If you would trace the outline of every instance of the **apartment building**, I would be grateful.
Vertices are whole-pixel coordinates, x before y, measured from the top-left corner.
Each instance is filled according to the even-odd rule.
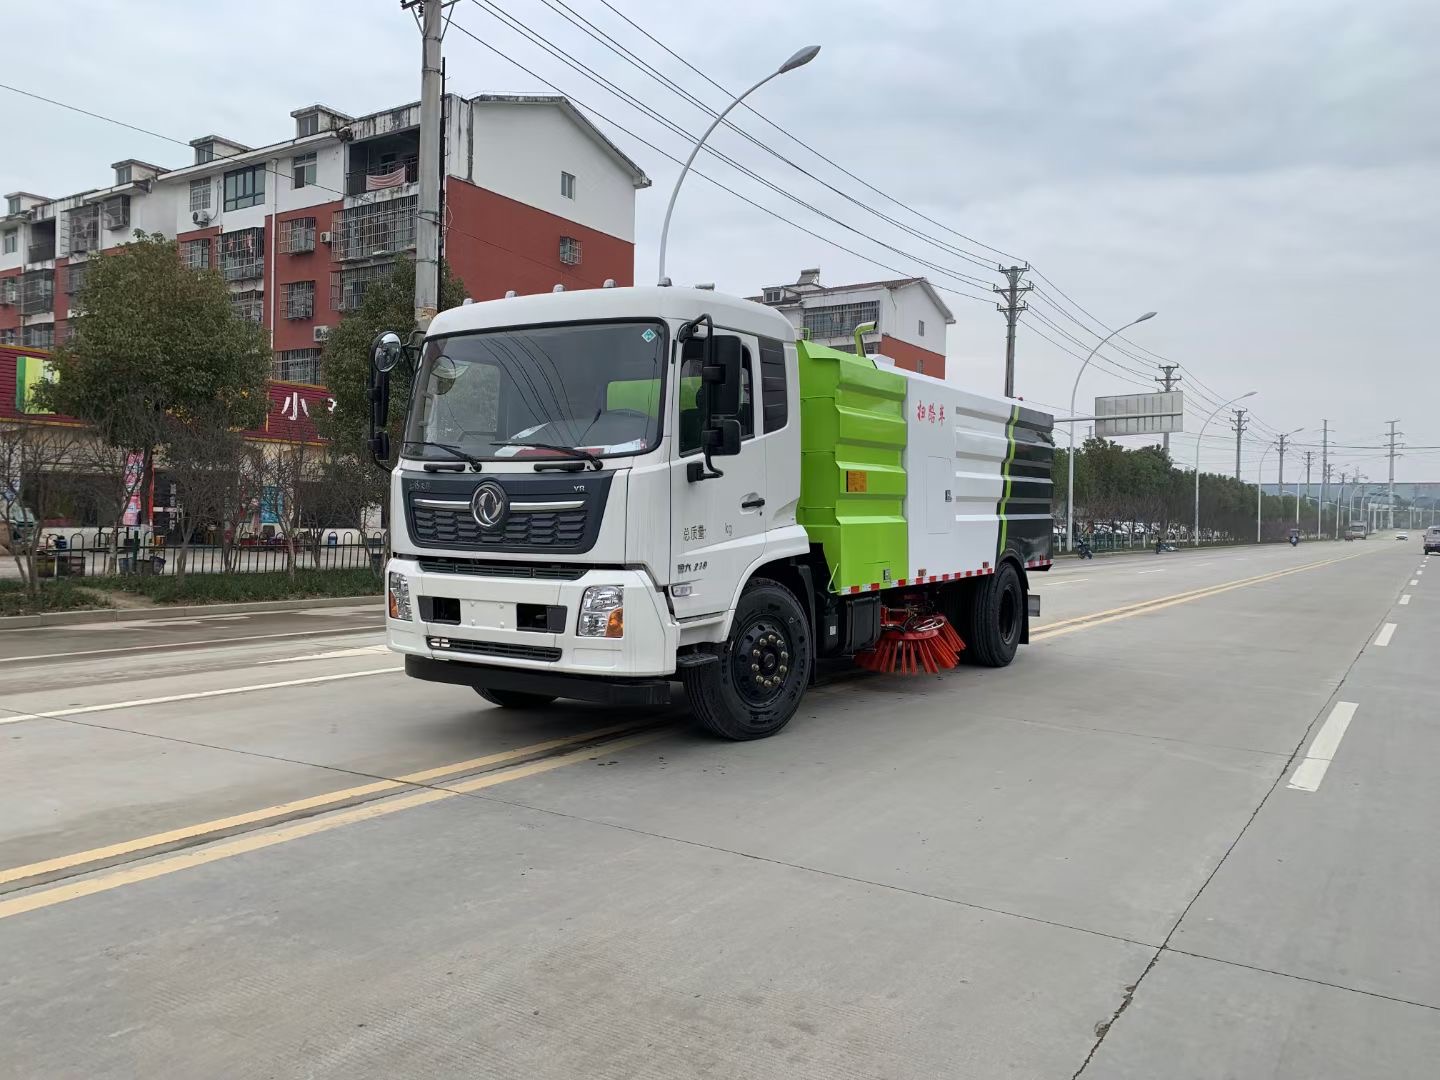
[[[863,336],[867,354],[879,353],[892,359],[897,366],[942,379],[946,376],[946,328],[956,320],[933,286],[923,276],[836,286],[821,285],[819,268],[803,270],[794,284],[765,287],[761,295],[749,298],[773,307],[785,314],[798,331],[804,330],[811,340],[845,351],[854,351],[854,330],[862,324],[873,323],[875,329]]]
[[[0,345],[43,350],[63,341],[77,312],[73,300],[89,256],[124,244],[137,228],[175,238],[188,265],[219,269],[229,284],[235,311],[270,330],[276,381],[318,384],[320,351],[329,330],[400,257],[414,252],[418,201],[419,105],[414,103],[356,118],[319,103],[292,111],[292,137],[255,149],[214,133],[192,139],[193,161],[169,167],[132,158],[114,163],[106,186],[56,199],[25,191],[7,194],[0,226]],[[557,283],[571,289],[633,283],[635,195],[650,182],[641,169],[562,96],[486,95],[445,97],[443,242],[446,261],[476,300],[551,290]]]

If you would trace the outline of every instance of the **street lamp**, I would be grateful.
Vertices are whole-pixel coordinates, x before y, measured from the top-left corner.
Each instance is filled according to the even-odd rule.
[[[696,142],[684,164],[672,190],[665,214],[660,241],[658,277],[658,285],[667,286],[671,283],[665,272],[668,232],[674,207],[681,185],[699,151],[713,131],[740,102],[772,79],[809,63],[820,52],[820,45],[811,45],[797,51],[778,68],[761,79],[738,96],[718,114]]]
[[[1074,480],[1075,458],[1075,422],[1070,422],[1069,449],[1067,456],[1068,473],[1066,551],[1073,551],[1074,541]],[[1089,364],[1100,348],[1124,330],[1154,317],[1158,312],[1150,311],[1115,330],[1100,340],[1085,358],[1073,384],[1069,412],[1070,417],[1075,417],[1075,400],[1080,379]]]
[[[1264,459],[1270,449],[1278,445],[1278,439],[1274,442],[1268,443],[1262,452],[1259,465],[1257,469],[1257,522],[1256,526],[1257,544],[1261,543],[1261,521],[1263,492],[1262,483]],[[1283,486],[1279,485],[1277,480],[1281,502],[1281,512],[1283,518],[1284,510],[1284,495]],[[1304,429],[1300,428],[1284,434],[1281,438],[1288,438]],[[1297,525],[1299,497],[1297,493]]]
[[[1198,548],[1200,532],[1199,528],[1200,522],[1199,504],[1200,494],[1200,454],[1204,431],[1210,422],[1222,411],[1240,400],[1246,399],[1255,395],[1258,391],[1252,390],[1219,405],[1206,419],[1197,435],[1195,459],[1194,500],[1194,523],[1193,542]]]

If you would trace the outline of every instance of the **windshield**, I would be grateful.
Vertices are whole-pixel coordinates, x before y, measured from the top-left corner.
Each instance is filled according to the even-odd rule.
[[[444,444],[484,459],[565,457],[564,447],[600,456],[641,454],[657,446],[667,340],[666,326],[660,321],[631,321],[478,332],[447,337],[426,344],[406,432],[406,456],[421,458],[454,457],[442,449],[422,443]]]

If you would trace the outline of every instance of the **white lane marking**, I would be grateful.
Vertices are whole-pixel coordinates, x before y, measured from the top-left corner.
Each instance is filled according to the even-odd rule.
[[[1312,792],[1317,791],[1358,707],[1357,703],[1341,701],[1336,703],[1329,716],[1315,736],[1305,757],[1295,770],[1287,787],[1293,790]]]
[[[384,654],[388,651],[387,645],[382,644],[377,645],[335,650],[302,656],[268,660],[260,662],[260,666],[275,664],[283,664],[328,659],[365,655]]]
[[[74,657],[87,657],[138,651],[171,649],[207,645],[221,645],[259,640],[284,639],[299,637],[329,636],[383,629],[384,623],[352,627],[312,629],[305,631],[264,634],[240,635],[226,638],[193,640],[176,642],[160,642],[126,647],[42,654],[0,658],[0,664]]]
[[[145,706],[232,695],[244,693],[313,684],[401,672],[403,667],[393,666],[384,668],[234,687],[118,702],[14,715],[0,718],[0,725],[16,723],[25,720],[52,719]]]
[[[1382,627],[1374,639],[1374,644],[1379,647],[1388,646],[1394,633],[1397,628],[1397,624],[1393,623],[1386,623]]]
[[[1412,578],[1409,582],[1409,586],[1413,587],[1418,585],[1418,579]]]
[[[1402,594],[1399,600],[1399,604],[1403,606],[1410,604],[1411,597],[1410,594]]]
[[[1136,575],[1154,574],[1164,572],[1164,568],[1160,569],[1156,569],[1143,571],[1138,571]]]

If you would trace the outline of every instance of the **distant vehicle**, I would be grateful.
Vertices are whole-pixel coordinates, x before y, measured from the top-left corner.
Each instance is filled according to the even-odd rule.
[[[1423,550],[1425,554],[1440,553],[1440,526],[1432,526],[1425,531],[1423,538]]]
[[[1362,540],[1367,539],[1367,531],[1364,523],[1353,523],[1347,527],[1344,537],[1345,541],[1349,541],[1358,539]]]
[[[1408,541],[1409,537],[1407,532],[1402,531],[1395,534],[1395,539],[1399,541]]]

